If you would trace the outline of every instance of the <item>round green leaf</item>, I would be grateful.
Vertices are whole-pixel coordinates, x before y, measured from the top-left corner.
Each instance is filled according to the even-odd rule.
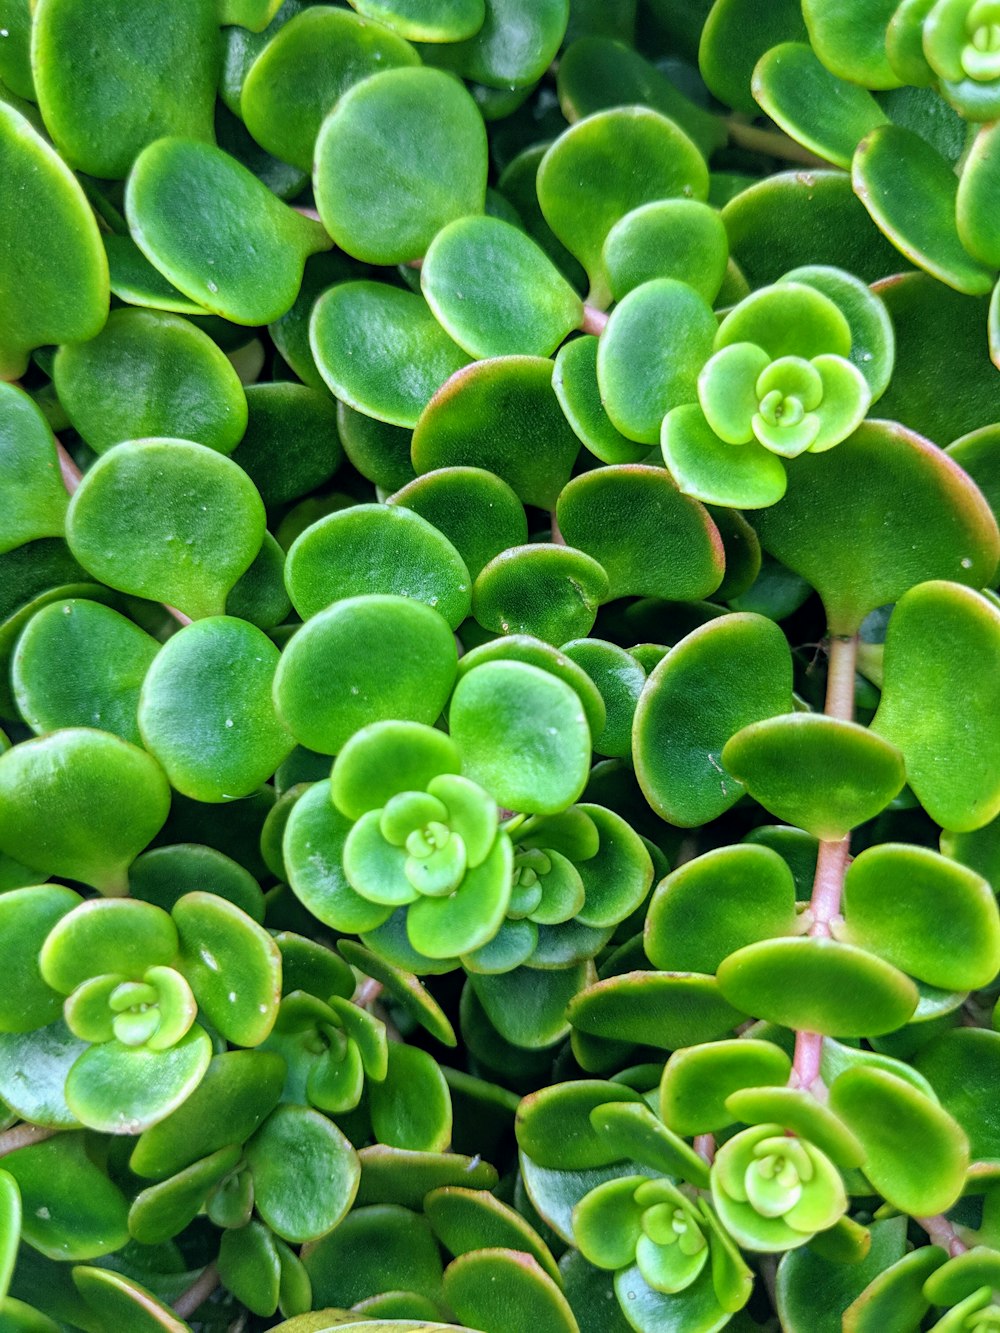
[[[770,848],[744,844],[714,849],[686,862],[660,881],[651,900],[644,929],[644,949],[655,967],[667,970],[713,973],[728,955],[744,945],[794,932],[796,925],[794,880],[785,861]]]
[[[76,1061],[66,1080],[66,1100],[74,1114],[87,1127],[111,1134],[136,1135],[165,1118],[188,1098],[201,1081],[212,1057],[211,1041],[207,1033],[196,1025],[178,1042],[167,1051],[154,1051],[146,1047],[128,1047],[115,1040],[92,1046]]]
[[[73,426],[96,452],[102,453],[120,442],[148,437],[177,437],[206,445],[226,454],[231,453],[247,427],[247,401],[237,375],[226,355],[208,335],[180,316],[159,311],[126,308],[114,311],[100,334],[87,343],[60,347],[53,364],[53,378],[57,394]]]
[[[610,420],[603,402],[597,378],[597,359],[599,340],[596,336],[585,335],[566,342],[556,355],[552,384],[558,400],[573,431],[591,453],[605,463],[627,463],[639,461],[647,456],[647,448],[625,437]]]
[[[418,295],[375,281],[344,282],[328,290],[316,301],[310,321],[310,346],[322,379],[339,398],[363,414],[397,426],[413,427],[436,390],[453,374],[468,363],[468,357],[438,323],[424,300]]]
[[[89,1157],[84,1133],[65,1133],[6,1155],[3,1166],[18,1186],[22,1205],[21,1234],[25,1242],[45,1256],[58,1261],[89,1259],[115,1252],[128,1242],[127,1203],[121,1191]]]
[[[59,151],[71,166],[98,178],[122,179],[142,148],[165,135],[184,135],[211,142],[213,135],[213,113],[218,63],[215,7],[210,0],[196,0],[176,16],[169,15],[156,0],[117,0],[102,13],[100,32],[95,35],[92,10],[80,0],[46,0],[35,17],[32,33],[32,55],[38,99],[45,123]]]
[[[974,259],[965,248],[957,230],[955,216],[958,182],[949,164],[938,152],[915,133],[893,124],[877,127],[860,144],[852,166],[854,189],[880,228],[903,255],[936,278],[961,292],[980,295],[990,291],[995,277],[990,268]]]
[[[437,233],[428,250],[421,271],[421,289],[439,322],[463,349],[476,358],[518,354],[547,357],[583,319],[582,300],[538,245],[520,229],[493,217],[476,216],[455,220]]]
[[[168,1180],[142,1190],[132,1202],[129,1212],[129,1226],[132,1236],[142,1244],[154,1245],[170,1239],[186,1228],[198,1213],[213,1189],[223,1181],[238,1165],[241,1155],[241,1146],[231,1145],[193,1164]]]
[[[888,59],[885,48],[885,36],[888,23],[897,7],[897,0],[847,0],[833,11],[820,0],[803,0],[803,13],[812,43],[824,64],[838,76],[869,87],[881,89],[897,87],[900,82]]]
[[[473,99],[453,76],[442,71],[422,68],[388,70],[372,76],[346,91],[323,122],[316,144],[315,189],[317,209],[334,243],[357,259],[383,265],[421,258],[439,229],[454,219],[483,211],[487,168],[487,147],[484,126]]]
[[[498,660],[523,662],[541,668],[569,684],[581,699],[592,735],[598,732],[604,724],[606,712],[599,692],[582,668],[578,668],[567,655],[540,640],[527,635],[509,633],[480,644],[463,655],[459,662],[459,679],[481,663]]]
[[[728,239],[719,212],[696,200],[680,198],[657,201],[643,205],[627,214],[611,228],[604,243],[603,258],[612,295],[619,301],[635,288],[653,279],[666,278],[685,282],[708,302],[714,302],[722,286],[728,262]]]
[[[0,552],[9,551],[39,537],[62,537],[68,497],[60,475],[60,468],[52,433],[43,414],[30,397],[15,386],[0,382],[0,499],[4,513],[3,531],[0,535]]]
[[[406,929],[410,945],[424,958],[449,960],[480,948],[493,938],[502,925],[510,903],[513,858],[510,840],[504,835],[496,839],[490,852],[480,864],[466,872],[459,886],[447,896],[424,896],[410,906],[406,914]]]
[[[853,828],[877,815],[902,789],[906,776],[901,753],[893,746],[860,725],[824,715],[792,713],[750,724],[730,738],[722,752],[722,765],[745,785],[751,796],[782,821],[804,829],[822,839],[839,840]]]
[[[773,121],[811,151],[840,167],[849,170],[857,143],[873,129],[888,122],[888,118],[874,98],[865,89],[838,77],[823,65],[809,45],[797,42],[787,42],[773,48],[758,62],[753,79],[753,96]]]
[[[141,855],[131,866],[129,872],[130,893],[134,898],[151,903],[169,912],[183,895],[194,890],[204,890],[232,902],[259,923],[264,919],[264,903],[259,884],[250,872],[232,858],[212,847],[182,843],[157,847]]]
[[[822,596],[832,633],[851,636],[871,609],[897,601],[908,588],[925,580],[946,578],[978,588],[992,579],[1000,549],[993,516],[979,492],[941,450],[893,422],[869,422],[835,448],[820,454],[806,454],[787,463],[789,488],[782,502],[757,514],[754,522],[764,548],[808,581]],[[845,528],[866,533],[864,542],[843,542]],[[865,487],[858,489],[855,478],[865,476]]]
[[[561,1275],[548,1247],[535,1230],[519,1213],[487,1192],[453,1187],[432,1191],[425,1200],[424,1212],[440,1241],[455,1256],[482,1249],[502,1246],[530,1254],[553,1280],[562,1285]]]
[[[368,1097],[373,1129],[378,1143],[420,1151],[443,1152],[451,1145],[452,1113],[450,1094],[442,1073],[435,1060],[424,1050],[398,1042],[390,1042],[388,1049],[388,1068],[386,1077],[382,1082],[369,1084]]]
[[[1000,918],[991,885],[978,874],[926,848],[887,843],[865,849],[849,866],[844,887],[845,939],[869,949],[921,981],[943,989],[965,991],[987,986],[1000,969]]]
[[[674,197],[705,199],[709,180],[704,160],[692,141],[671,120],[646,107],[618,107],[588,116],[565,131],[547,151],[538,169],[538,198],[544,218],[555,235],[584,266],[591,281],[590,302],[604,306],[611,296],[601,253],[607,236],[616,222],[642,204]]]
[[[298,12],[279,30],[250,67],[240,93],[240,110],[249,132],[269,153],[308,172],[312,170],[315,141],[324,117],[348,88],[370,75],[389,68],[419,64],[419,57],[409,43],[377,23],[368,22],[349,12],[326,7]],[[379,13],[371,13],[367,17],[385,22]]]
[[[665,1065],[660,1085],[659,1110],[663,1122],[676,1133],[686,1136],[714,1132],[732,1123],[735,1117],[726,1104],[727,1097],[741,1089],[786,1084],[791,1068],[790,1059],[781,1048],[769,1042],[746,1038],[715,1042],[675,1051]]]
[[[327,1304],[345,1309],[385,1290],[388,1281],[393,1289],[408,1290],[439,1301],[442,1270],[440,1253],[426,1218],[399,1206],[356,1207],[334,1231],[306,1250],[303,1259],[312,1282],[315,1306]]]
[[[506,550],[489,562],[478,575],[473,586],[472,613],[483,627],[505,634],[531,635],[554,644],[588,632],[593,626],[599,604],[608,598],[608,578],[602,566],[588,554],[571,546],[533,543]]]
[[[772,621],[748,612],[711,621],[684,638],[650,674],[636,710],[633,728],[633,752],[638,782],[656,814],[682,827],[692,827],[717,817],[739,800],[744,788],[722,770],[721,751],[730,737],[746,724],[788,709],[791,702],[791,660],[785,637]]]
[[[969,1142],[958,1124],[944,1109],[895,1075],[879,1069],[857,1067],[841,1073],[830,1087],[830,1108],[844,1121],[861,1142],[866,1152],[865,1173],[879,1192],[899,1211],[925,1216],[947,1211],[961,1194],[969,1158]]]
[[[470,582],[464,561],[446,537],[414,511],[403,507],[372,504],[355,505],[331,514],[304,530],[289,550],[285,572],[286,584],[296,610],[305,620],[342,599],[371,594],[411,598],[436,609],[453,629],[469,614]]]
[[[143,149],[129,176],[125,197],[125,211],[133,238],[150,261],[173,285],[204,308],[240,325],[262,325],[278,318],[290,308],[301,285],[304,262],[309,255],[329,248],[330,240],[320,225],[284,205],[248,168],[217,147],[185,138],[162,138]]]
[[[274,1022],[281,993],[281,953],[269,934],[236,906],[212,894],[197,891],[183,896],[171,913],[180,939],[180,968],[186,976],[208,1021],[225,1039],[239,1046],[255,1046],[267,1037]]]
[[[114,973],[131,980],[139,980],[148,968],[173,964],[177,950],[177,932],[169,916],[158,907],[137,901],[93,899],[81,904],[54,924],[39,954],[41,974],[49,985],[66,995],[87,980]]]
[[[663,468],[624,464],[596,469],[573,479],[563,490],[557,506],[558,523],[566,541],[595,558],[607,572],[611,584],[606,599],[628,596],[647,596],[679,601],[697,600],[709,596],[718,587],[725,563],[719,532],[703,505],[682,495]]]
[[[260,549],[265,529],[264,507],[254,485],[236,464],[205,446],[178,440],[150,440],[120,444],[101,457],[85,476],[70,505],[67,528],[68,540],[75,555],[98,579],[122,591],[169,603],[194,618],[223,613],[225,597]]]
[[[487,1333],[515,1333],[528,1327],[539,1326],[556,1333],[578,1333],[578,1325],[569,1305],[556,1284],[535,1259],[521,1251],[485,1248],[460,1256],[450,1264],[444,1275],[444,1292],[449,1305],[459,1317]]]
[[[662,421],[661,450],[667,467],[683,494],[708,504],[747,509],[759,509],[772,506],[784,496],[787,485],[785,467],[775,454],[754,441],[735,447],[722,441],[709,424],[700,405],[693,403],[674,408]]]
[[[707,301],[686,283],[660,277],[635,288],[616,306],[599,341],[597,352],[597,378],[610,421],[628,438],[653,446],[659,439],[662,420],[670,410],[695,400],[697,377],[711,353],[718,324]]]
[[[743,1020],[745,1014],[728,1002],[713,977],[701,974],[632,971],[596,982],[574,998],[569,1005],[568,1015],[573,1027],[591,1035],[672,1050],[716,1039],[729,1032]]]
[[[588,674],[597,686],[605,703],[606,721],[597,731],[592,728],[594,751],[600,755],[626,757],[631,754],[632,724],[637,703],[646,679],[646,671],[635,658],[617,645],[603,639],[581,638],[562,645],[562,652]]]
[[[552,387],[553,363],[543,358],[512,356],[477,362],[455,373],[433,396],[417,422],[412,444],[413,464],[418,474],[453,466],[482,467],[504,480],[523,503],[551,509],[568,479],[581,444],[567,422]]]
[[[78,180],[46,141],[15,108],[0,100],[0,173],[6,183],[0,214],[0,228],[11,240],[0,261],[0,286],[5,294],[4,328],[0,337],[0,374],[5,379],[17,378],[27,366],[30,351],[45,344],[85,341],[97,335],[107,319],[109,299],[108,264],[95,219]]]
[[[825,938],[782,938],[749,945],[730,955],[717,969],[721,994],[745,1012],[786,1027],[842,1037],[875,1035],[896,1030],[909,1020],[917,1006],[918,992],[913,982],[889,964],[856,947]]]
[[[431,724],[437,720],[449,696],[455,678],[457,658],[454,638],[442,616],[430,607],[408,597],[370,596],[341,600],[315,616],[293,636],[281,658],[274,680],[274,697],[279,716],[299,742],[323,754],[336,754],[356,731],[375,722],[394,719]],[[390,642],[394,646],[391,655],[384,650]]]
[[[523,506],[506,482],[491,472],[479,468],[449,467],[427,473],[402,487],[387,503],[411,509],[446,536],[459,553],[473,579],[493,557],[510,548],[525,544],[529,533]]]
[[[31,618],[18,641],[11,667],[13,689],[20,713],[31,728],[40,734],[64,727],[97,726],[137,745],[141,743],[137,715],[141,684],[160,647],[152,637],[120,613],[100,603],[75,598],[50,602]]]
[[[514,661],[485,662],[462,677],[454,691],[450,711],[450,732],[461,757],[464,775],[485,788],[504,808],[527,813],[555,813],[571,805],[583,791],[590,765],[590,731],[578,696],[567,684],[537,667]]]
[[[886,390],[893,372],[895,359],[895,330],[884,302],[866,283],[843,269],[822,265],[807,265],[786,273],[781,280],[813,287],[836,304],[848,322],[851,338],[849,360],[866,378],[873,402]]]
[[[39,967],[38,954],[48,934],[58,921],[80,904],[81,898],[70,889],[55,885],[41,885],[13,890],[0,895],[0,937],[3,941],[3,963],[9,983],[0,1001],[0,1031],[12,1033],[27,1032],[44,1027],[58,1019],[62,1011],[62,996],[44,980]]]
[[[985,597],[960,585],[938,581],[920,584],[901,597],[889,622],[884,660],[883,692],[872,729],[902,750],[910,786],[933,819],[948,829],[964,832],[987,825],[1000,811],[1000,772],[993,769],[994,747],[990,738],[998,710],[991,693],[996,675],[990,666],[1000,650],[1000,611]],[[946,671],[950,680],[960,678],[966,681],[961,696],[942,688]]]
[[[496,977],[471,973],[464,995],[475,996],[488,1020],[492,1039],[501,1038],[512,1045],[532,1050],[552,1046],[568,1034],[567,1005],[593,977],[593,969],[589,962],[545,970],[523,967]],[[467,1026],[465,1012],[463,1008],[463,1031]]]
[[[162,828],[170,806],[169,788],[160,766],[143,750],[107,733],[83,728],[69,728],[17,745],[0,756],[0,850],[34,868],[81,881],[109,893],[126,892],[126,868]]]
[[[255,1205],[262,1218],[277,1234],[293,1244],[316,1239],[337,1227],[349,1210],[359,1187],[360,1169],[357,1154],[339,1129],[321,1113],[302,1106],[280,1105],[247,1144],[246,1157],[254,1179]],[[308,1176],[303,1175],[299,1166],[304,1160],[312,1165]]]
[[[541,78],[555,56],[565,34],[569,10],[568,0],[486,0],[484,21],[473,36],[449,53],[463,76],[498,89],[513,89],[518,86],[531,85]]]
[[[755,117],[759,112],[751,90],[751,78],[755,63],[770,48],[782,42],[806,40],[806,33],[800,3],[790,0],[719,0],[711,6],[697,48],[698,65],[703,78],[715,96],[727,106]]]
[[[146,676],[139,704],[139,725],[147,748],[161,763],[173,788],[197,800],[218,802],[249,795],[272,774],[293,747],[292,737],[277,718],[272,700],[272,683],[280,652],[260,629],[232,617],[213,617],[185,627],[165,644]]]

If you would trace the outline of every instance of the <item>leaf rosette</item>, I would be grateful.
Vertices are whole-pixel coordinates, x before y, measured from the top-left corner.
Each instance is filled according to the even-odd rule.
[[[807,1243],[818,1233],[832,1227],[847,1210],[847,1195],[841,1175],[825,1153],[802,1138],[789,1136],[780,1125],[764,1124],[741,1131],[720,1148],[711,1171],[712,1197],[723,1225],[740,1245],[756,1251],[782,1252]]]

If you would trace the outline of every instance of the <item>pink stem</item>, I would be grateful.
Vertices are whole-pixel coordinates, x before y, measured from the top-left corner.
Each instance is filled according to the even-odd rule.
[[[174,1302],[173,1309],[180,1317],[185,1319],[192,1315],[216,1289],[221,1284],[216,1263],[212,1262],[204,1269],[196,1280]]]
[[[955,1257],[967,1251],[968,1247],[958,1235],[949,1219],[942,1214],[931,1216],[913,1218],[927,1233],[932,1242],[945,1250],[951,1257]]]
[[[73,496],[82,479],[82,473],[68,452],[57,438],[56,446],[63,483],[68,493]]]
[[[583,319],[579,327],[585,334],[600,335],[608,323],[609,316],[604,312],[591,305],[585,305]]]
[[[812,921],[809,932],[812,938],[830,938],[831,924],[839,915],[845,875],[850,859],[850,835],[840,840],[820,840],[810,906]],[[858,641],[856,636],[830,636],[825,713],[846,722],[854,719],[855,669]],[[822,1034],[806,1031],[797,1031],[792,1076],[792,1085],[819,1093],[823,1092],[820,1076],[823,1042]]]
[[[710,1167],[714,1161],[715,1151],[715,1139],[713,1133],[694,1135],[693,1144],[694,1150]]]
[[[0,1157],[45,1140],[59,1133],[58,1129],[36,1125],[26,1122],[22,1122],[0,1134]]]

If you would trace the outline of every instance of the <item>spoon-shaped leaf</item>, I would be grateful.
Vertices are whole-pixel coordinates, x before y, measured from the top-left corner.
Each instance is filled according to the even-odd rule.
[[[785,938],[754,943],[731,954],[718,968],[718,984],[724,998],[747,1013],[782,1026],[842,1037],[871,1036],[894,1031],[908,1021],[916,1009],[919,994],[915,984],[896,968],[864,950],[826,938]]]
[[[98,454],[123,441],[149,437],[176,437],[204,444],[228,455],[243,435],[247,422],[246,398],[233,366],[217,344],[205,333],[178,315],[149,310],[123,309],[114,311],[99,336],[85,344],[61,347],[53,363],[53,377],[58,397],[74,427]]]
[[[565,343],[556,355],[552,384],[560,405],[573,431],[592,453],[603,462],[611,464],[635,462],[644,459],[648,453],[647,447],[624,436],[610,420],[602,398],[597,376],[598,336],[586,335]]]
[[[786,1083],[791,1070],[791,1061],[783,1050],[769,1042],[745,1037],[674,1052],[665,1065],[660,1085],[659,1113],[664,1123],[676,1133],[684,1135],[713,1132],[734,1122],[735,1117],[725,1103],[732,1093],[744,1088],[780,1087]]]
[[[456,373],[434,394],[418,421],[412,440],[412,460],[418,474],[453,466],[481,467],[501,477],[524,503],[546,508],[553,507],[579,453],[580,443],[563,414],[552,388],[553,363],[541,357],[511,356],[479,361]]]
[[[71,501],[67,528],[69,545],[82,564],[102,581],[125,592],[167,602],[195,618],[223,613],[227,594],[258,553],[264,536],[265,513],[258,492],[244,472],[227,458],[202,445],[176,440],[149,440],[120,444],[103,456],[86,475]]]
[[[6,1155],[3,1166],[17,1184],[22,1202],[21,1234],[24,1240],[40,1253],[58,1261],[89,1259],[113,1252],[128,1242],[127,1203],[120,1190],[88,1156],[84,1133],[66,1133]]]
[[[213,140],[213,109],[219,64],[216,7],[212,0],[193,0],[174,15],[155,0],[115,0],[102,11],[99,27],[95,28],[93,9],[85,0],[45,0],[35,18],[32,33],[32,56],[38,100],[49,132],[68,165],[101,179],[122,179],[143,147],[166,135],[184,135],[209,142]]]
[[[165,1118],[182,1104],[199,1085],[212,1057],[211,1039],[201,1027],[194,1025],[179,1042],[166,1051],[154,1051],[147,1047],[128,1047],[115,1040],[92,1046],[81,1055],[70,1071],[66,1083],[66,1101],[81,1123],[102,1133],[136,1135]]]
[[[698,376],[712,352],[718,324],[707,301],[687,283],[660,277],[633,289],[615,308],[599,341],[597,352],[597,379],[610,421],[627,437],[652,446],[659,440],[662,420],[671,409],[696,401]]]
[[[975,260],[965,248],[957,230],[955,215],[958,182],[948,162],[930,145],[913,132],[892,124],[876,128],[861,142],[853,164],[854,189],[877,224],[904,256],[949,286],[969,294],[989,293],[995,276],[990,267]]]
[[[738,1010],[721,991],[714,977],[700,974],[632,971],[598,981],[573,998],[568,1009],[568,1016],[574,1027],[586,1033],[619,1041],[640,1043],[670,1050],[714,1040],[729,1032],[742,1021],[747,1011],[741,1005]]]
[[[721,751],[731,736],[750,722],[785,711],[791,704],[791,657],[783,634],[773,622],[749,612],[720,618],[692,632],[675,647],[650,674],[636,710],[633,728],[633,751],[637,778],[649,803],[662,818],[686,828],[717,818],[739,800],[744,787],[728,775],[721,765]]]
[[[129,176],[125,197],[125,211],[133,238],[146,256],[175,287],[208,310],[238,324],[257,325],[276,320],[292,306],[301,283],[306,257],[329,248],[331,242],[321,226],[284,205],[249,169],[221,149],[187,138],[162,138],[141,152]]]
[[[359,412],[397,426],[413,427],[435,391],[455,372],[468,363],[468,357],[436,321],[422,297],[378,282],[344,282],[319,297],[310,322],[310,343],[321,377],[336,395]]]
[[[5,552],[37,538],[62,537],[68,496],[61,480],[59,463],[52,434],[45,417],[29,396],[15,386],[0,382],[0,504],[4,513],[3,528],[0,537],[0,552]]]
[[[838,77],[822,64],[810,46],[804,43],[787,42],[773,48],[757,63],[753,80],[754,96],[769,116],[798,142],[837,166],[849,170],[858,141],[879,125],[887,124],[889,119],[871,94],[865,89]]]
[[[96,1267],[77,1267],[72,1270],[73,1282],[89,1307],[101,1321],[112,1327],[127,1327],[137,1333],[186,1333],[190,1326],[174,1315],[173,1311],[145,1287],[123,1274]]]
[[[381,25],[379,13],[366,14],[372,23],[352,13],[326,6],[316,9],[303,9],[282,26],[251,66],[240,92],[240,111],[250,133],[269,153],[308,172],[312,170],[316,139],[324,117],[346,90],[366,77],[386,69],[420,64],[418,55],[405,39]]]
[[[1000,811],[1000,777],[994,733],[998,720],[995,663],[1000,655],[1000,612],[990,600],[962,585],[930,581],[913,588],[900,599],[889,622],[884,660],[883,691],[872,729],[902,750],[909,784],[932,818],[949,830],[965,832],[987,825]],[[949,683],[959,679],[964,682],[961,695],[955,693]]]
[[[152,637],[114,609],[100,603],[76,598],[52,601],[32,616],[18,641],[11,668],[14,693],[22,717],[35,732],[40,734],[65,727],[97,726],[137,745],[142,743],[136,719],[141,684],[160,647]]]
[[[790,41],[804,41],[807,36],[800,5],[792,0],[720,0],[711,9],[701,34],[698,50],[698,63],[703,78],[714,95],[728,107],[755,116],[760,112],[751,89],[751,78],[755,64],[764,53],[779,43]]]
[[[804,455],[786,464],[789,482],[784,500],[754,516],[763,547],[806,579],[823,598],[831,632],[852,636],[869,610],[898,600],[908,588],[929,579],[947,579],[980,588],[994,575],[1000,544],[993,517],[979,491],[940,449],[892,422],[865,422],[854,435],[826,453]],[[846,528],[866,534],[863,541],[845,543],[842,536]],[[855,478],[865,476],[865,487],[858,489]]]
[[[620,107],[590,115],[565,131],[547,151],[538,170],[538,199],[544,216],[552,231],[584,266],[591,281],[590,301],[603,307],[611,297],[601,254],[607,235],[615,223],[638,206],[655,200],[677,197],[706,198],[708,179],[704,158],[683,131],[660,113],[643,107]]]
[[[317,1239],[337,1226],[349,1210],[359,1187],[360,1167],[356,1152],[335,1124],[316,1111],[303,1106],[279,1105],[247,1145],[247,1159],[254,1178],[255,1204],[262,1218],[278,1235],[294,1243]],[[299,1165],[306,1160],[315,1166],[305,1177]]]
[[[453,467],[432,471],[408,483],[387,501],[414,511],[447,537],[459,552],[473,580],[493,557],[510,548],[525,544],[528,534],[527,522],[523,506],[507,483],[493,473],[479,468]]]
[[[554,58],[565,35],[569,11],[567,0],[486,0],[484,21],[475,34],[449,52],[449,57],[464,77],[497,89],[510,89],[533,84],[539,80]]]
[[[491,216],[461,218],[442,229],[432,241],[421,270],[421,289],[436,317],[458,344],[476,358],[518,354],[548,356],[583,320],[583,302],[535,241],[518,228]]]
[[[108,264],[95,219],[78,180],[47,142],[15,108],[0,100],[0,175],[5,183],[0,210],[0,229],[9,240],[0,259],[0,288],[4,293],[5,309],[0,341],[0,378],[17,378],[25,369],[30,351],[41,345],[86,340],[98,334],[107,317],[109,301]]]
[[[949,990],[968,991],[986,985],[1000,969],[1000,928],[995,897],[988,881],[973,871],[926,848],[889,843],[870,847],[854,860],[848,870],[844,890],[845,929],[843,937],[884,957],[897,967],[929,985]]]
[[[457,667],[456,644],[446,622],[435,610],[407,597],[373,596],[341,600],[314,617],[290,639],[275,674],[274,697],[279,716],[299,742],[320,753],[336,754],[357,730],[372,723],[393,719],[433,724],[448,700]]]
[[[473,614],[482,626],[500,633],[529,634],[554,644],[588,633],[594,622],[599,604],[608,598],[608,578],[602,566],[588,554],[571,546],[534,543],[504,551],[488,563],[477,577],[473,589]]]
[[[4,1032],[28,1032],[46,1026],[59,1018],[62,1011],[62,997],[42,976],[38,962],[39,952],[53,926],[81,902],[79,896],[70,889],[55,885],[42,885],[9,891],[0,896],[0,936],[3,940],[3,967],[10,984],[0,1002],[0,1029]]]
[[[280,653],[263,631],[234,617],[213,617],[185,627],[162,647],[143,684],[138,716],[145,745],[160,762],[174,788],[199,801],[223,801],[249,795],[271,775],[293,748],[293,738],[277,717],[272,700],[272,684]]]
[[[719,212],[700,201],[681,198],[658,201],[640,206],[617,222],[608,234],[602,253],[613,297],[619,301],[638,286],[657,278],[669,278],[689,283],[707,302],[713,302],[718,295],[726,273],[728,258],[728,239]]]
[[[578,694],[563,681],[537,667],[514,661],[485,662],[464,675],[455,689],[450,708],[450,732],[461,757],[464,775],[483,786],[503,807],[520,812],[551,814],[569,807],[583,791],[590,764],[590,732]]]
[[[488,147],[479,109],[459,81],[442,71],[422,67],[390,70],[369,77],[345,92],[322,124],[316,144],[314,181],[317,209],[335,243],[353,257],[375,264],[393,264],[423,257],[433,237],[448,221],[484,210]]]
[[[169,788],[160,766],[147,753],[109,733],[80,728],[68,728],[15,746],[0,757],[0,849],[27,865],[84,882],[110,894],[126,892],[127,867],[161,829],[170,807]]]
[[[949,1209],[961,1193],[969,1158],[969,1142],[958,1124],[942,1107],[893,1074],[879,1069],[859,1067],[843,1071],[830,1087],[830,1107],[859,1138],[866,1151],[865,1173],[887,1201],[902,1211],[925,1216]]]
[[[444,1289],[449,1306],[471,1327],[481,1328],[486,1333],[514,1333],[536,1325],[556,1333],[580,1333],[577,1321],[566,1299],[555,1282],[534,1258],[521,1251],[498,1248],[482,1248],[453,1260],[445,1272]]]
[[[606,597],[647,596],[679,601],[707,598],[719,585],[724,567],[722,542],[714,522],[701,504],[681,494],[665,469],[623,464],[597,469],[573,479],[562,491],[557,508],[559,525],[566,541],[589,554],[605,568],[611,585]]]
[[[884,89],[897,87],[900,82],[887,57],[885,46],[886,27],[898,6],[894,0],[846,0],[833,11],[819,0],[803,0],[803,14],[813,46],[825,65],[838,76],[871,88]]]
[[[281,954],[276,944],[265,930],[234,905],[210,893],[196,892],[182,897],[171,913],[180,938],[180,968],[189,981],[203,1013],[220,1035],[237,1046],[251,1047],[263,1042],[274,1024],[281,992]]]
[[[468,615],[470,603],[470,579],[464,562],[446,537],[412,509],[372,504],[354,506],[329,515],[306,529],[289,549],[285,572],[286,583],[295,608],[306,620],[341,599],[367,595],[400,596],[433,606],[453,629]]]

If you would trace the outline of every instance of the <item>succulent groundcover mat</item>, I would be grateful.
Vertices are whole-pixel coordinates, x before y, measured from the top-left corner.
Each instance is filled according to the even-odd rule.
[[[0,1329],[5,1333],[384,1333],[456,1329],[484,1333],[986,1333],[1000,1329],[1000,530],[1000,0],[0,0]]]

